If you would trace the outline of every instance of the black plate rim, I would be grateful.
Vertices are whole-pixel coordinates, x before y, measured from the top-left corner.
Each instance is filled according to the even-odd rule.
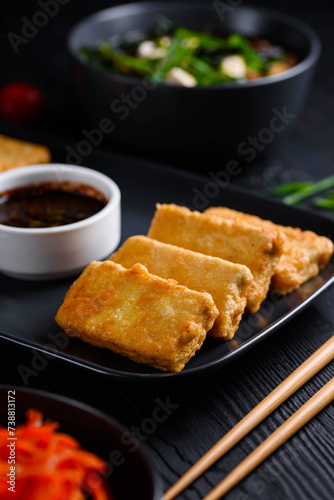
[[[138,381],[150,381],[158,379],[186,379],[191,377],[210,374],[222,368],[255,346],[263,340],[267,338],[290,320],[294,318],[310,305],[313,301],[321,295],[334,284],[334,274],[321,286],[299,304],[262,331],[233,350],[227,353],[215,360],[200,366],[192,368],[179,372],[138,373],[121,371],[101,366],[86,360],[82,360],[66,353],[61,353],[50,349],[46,349],[34,342],[30,341],[23,341],[9,334],[0,331],[0,339],[14,343],[28,349],[33,349],[70,363],[106,376],[112,376],[115,380]]]

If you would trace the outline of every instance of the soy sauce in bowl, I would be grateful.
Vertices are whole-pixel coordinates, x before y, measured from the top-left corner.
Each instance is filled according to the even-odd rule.
[[[19,187],[5,192],[0,193],[0,223],[8,226],[35,229],[61,226],[77,222],[86,219],[99,212],[107,205],[108,201],[104,195],[97,189],[89,185],[76,182],[61,182],[53,181]]]

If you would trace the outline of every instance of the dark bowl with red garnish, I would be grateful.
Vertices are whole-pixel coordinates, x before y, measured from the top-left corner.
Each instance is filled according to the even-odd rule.
[[[87,111],[92,120],[92,128],[100,131],[91,134],[93,139],[100,134],[115,145],[125,150],[171,161],[187,167],[192,166],[208,172],[213,168],[210,160],[218,161],[239,159],[248,163],[261,154],[267,153],[293,126],[300,113],[312,80],[320,52],[320,42],[315,32],[302,22],[288,15],[261,7],[238,5],[228,5],[223,2],[145,2],[116,6],[94,14],[82,20],[70,31],[68,45],[74,63],[76,79]],[[157,19],[162,16],[175,26],[225,37],[237,33],[250,40],[265,39],[295,55],[299,61],[292,67],[279,73],[252,80],[236,81],[205,86],[201,84],[190,87],[168,83],[152,84],[149,78],[140,78],[109,71],[84,59],[80,51],[84,47],[96,47],[103,42],[125,34],[138,32],[151,33],[156,27]],[[105,129],[106,118],[109,126]]]
[[[64,433],[75,439],[83,449],[95,455],[104,461],[106,465],[105,469],[98,478],[95,474],[90,476],[92,480],[106,483],[105,488],[111,492],[110,499],[115,500],[160,500],[162,493],[162,484],[153,468],[149,457],[142,444],[115,420],[95,409],[83,404],[61,396],[35,390],[1,386],[0,391],[0,399],[2,403],[0,409],[0,423],[6,430],[8,426],[16,428],[27,421],[27,410],[32,409],[42,413],[44,421],[58,422],[59,426],[57,432]],[[15,436],[7,434],[12,440]],[[18,457],[16,457],[16,467],[18,464]],[[89,499],[89,492],[85,492]]]

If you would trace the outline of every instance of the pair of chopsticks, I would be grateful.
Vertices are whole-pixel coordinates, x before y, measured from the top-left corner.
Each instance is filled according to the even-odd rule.
[[[327,342],[312,355],[289,376],[273,391],[220,440],[171,487],[163,496],[161,500],[172,500],[244,437],[311,378],[334,359],[334,335]],[[334,377],[312,397],[274,432],[214,488],[203,500],[218,500],[230,490],[268,457],[334,399]]]

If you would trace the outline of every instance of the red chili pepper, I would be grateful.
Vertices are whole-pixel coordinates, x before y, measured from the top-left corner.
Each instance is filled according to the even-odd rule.
[[[0,119],[6,122],[17,125],[29,124],[41,117],[45,111],[46,107],[46,99],[42,91],[33,85],[25,82],[11,82],[0,88]]]

